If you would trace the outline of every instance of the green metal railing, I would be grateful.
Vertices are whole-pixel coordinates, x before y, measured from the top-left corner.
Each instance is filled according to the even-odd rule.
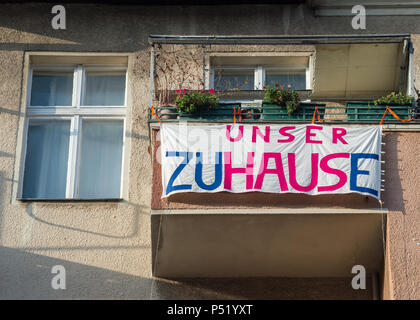
[[[198,114],[192,114],[178,113],[176,108],[167,106],[153,108],[156,116],[149,109],[149,122],[174,122],[185,121],[200,122],[233,123],[235,115],[236,122],[251,123],[311,123],[314,115],[316,105],[318,108],[320,119],[323,123],[356,123],[379,124],[385,112],[386,106],[377,106],[364,102],[348,102],[346,106],[326,106],[325,104],[309,103],[302,103],[297,111],[289,116],[284,107],[266,104],[259,105],[239,104],[220,104],[215,108],[209,111]],[[383,123],[420,123],[420,113],[410,106],[389,106],[400,118],[405,120],[413,118],[414,121],[408,122],[401,122],[395,118],[388,112],[385,117]],[[316,118],[315,122],[319,122],[317,113]]]

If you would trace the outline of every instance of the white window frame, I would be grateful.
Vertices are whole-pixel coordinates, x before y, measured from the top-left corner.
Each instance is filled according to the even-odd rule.
[[[123,184],[125,169],[125,159],[127,115],[128,74],[126,65],[37,65],[29,67],[29,71],[26,102],[26,112],[24,124],[22,155],[18,193],[18,198],[23,199],[28,199],[23,197],[24,174],[26,165],[26,153],[28,137],[28,130],[30,119],[55,120],[70,120],[69,144],[69,148],[67,170],[66,193],[64,199],[73,199],[90,200],[79,197],[79,189],[80,151],[82,136],[82,123],[83,119],[94,119],[123,120],[123,132],[121,169],[120,192],[117,199],[122,199],[123,191]],[[73,83],[72,106],[31,106],[32,79],[34,70],[41,71],[52,71],[73,70]],[[86,71],[120,71],[125,72],[125,90],[124,105],[120,106],[83,106],[81,103],[84,97],[84,84],[86,75]],[[62,200],[54,198],[50,200]]]

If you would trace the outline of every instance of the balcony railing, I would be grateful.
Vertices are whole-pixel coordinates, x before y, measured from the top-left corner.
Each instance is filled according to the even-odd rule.
[[[155,107],[149,110],[148,118],[150,123],[157,122],[177,122],[181,121],[223,123],[241,122],[246,123],[311,123],[315,112],[315,121],[325,123],[350,123],[373,124],[379,124],[386,110],[386,106],[376,106],[372,103],[362,102],[348,102],[346,106],[327,106],[321,103],[302,103],[297,111],[289,116],[284,107],[262,103],[262,105],[249,105],[249,103],[220,104],[215,108],[209,111],[198,114],[192,114],[178,113],[176,108],[169,106]],[[383,123],[420,123],[420,112],[411,106],[389,106],[400,119],[406,120],[413,119],[411,122],[402,122],[387,112],[385,117]],[[316,106],[318,112],[314,111]]]

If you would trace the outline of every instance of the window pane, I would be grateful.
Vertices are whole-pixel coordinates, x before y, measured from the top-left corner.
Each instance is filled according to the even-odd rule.
[[[73,84],[73,71],[61,71],[57,72],[45,71],[33,71],[30,106],[72,106]]]
[[[24,176],[23,195],[24,198],[65,198],[66,192],[66,186],[69,144],[70,126],[70,121],[66,120],[30,120],[28,128],[28,132],[26,156]]]
[[[87,71],[85,79],[85,91],[83,105],[88,106],[121,106],[125,105],[125,85],[126,79],[125,72],[101,72]]]
[[[82,133],[81,154],[79,188],[79,198],[120,198],[120,189],[122,161],[123,137],[123,120],[83,120]]]
[[[270,70],[266,70],[266,80],[265,84],[275,88],[277,83],[279,87],[283,85],[287,88],[289,84],[293,90],[306,90],[306,71],[290,71]]]
[[[242,90],[254,90],[254,70],[252,69],[240,70],[242,69],[214,69],[214,86],[217,91],[237,89]]]

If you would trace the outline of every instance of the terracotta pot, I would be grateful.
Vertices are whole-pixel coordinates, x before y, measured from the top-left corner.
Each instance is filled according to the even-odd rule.
[[[252,114],[251,110],[243,110],[242,112],[241,110],[242,119],[252,119]]]
[[[178,114],[176,108],[172,106],[164,106],[163,109],[160,110],[160,119],[163,120],[176,119]]]

